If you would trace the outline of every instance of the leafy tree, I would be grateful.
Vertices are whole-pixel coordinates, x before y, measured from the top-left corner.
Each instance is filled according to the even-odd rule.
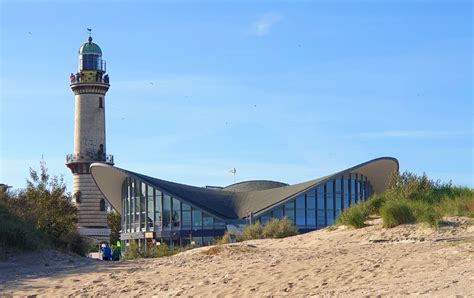
[[[30,179],[27,179],[27,186],[22,195],[30,208],[24,211],[29,213],[30,220],[33,220],[37,229],[44,232],[50,236],[53,240],[59,244],[69,237],[71,233],[76,233],[77,211],[76,207],[72,203],[72,196],[67,191],[63,176],[49,176],[46,164],[43,160],[40,163],[40,168],[39,172],[31,168],[29,169]]]
[[[109,237],[110,243],[111,245],[115,245],[118,240],[120,240],[121,220],[121,215],[114,211],[112,211],[107,214],[107,220],[109,229],[110,228],[111,232]]]

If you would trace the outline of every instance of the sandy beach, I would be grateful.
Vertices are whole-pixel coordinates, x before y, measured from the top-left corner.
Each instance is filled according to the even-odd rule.
[[[455,295],[472,296],[474,292],[474,226],[470,218],[445,218],[445,222],[439,231],[420,225],[405,225],[390,229],[382,229],[380,219],[373,219],[368,227],[356,230],[345,227],[330,228],[284,239],[260,240],[248,241],[236,244],[197,248],[170,257],[112,262],[104,262],[50,251],[19,256],[0,262],[0,294],[58,296],[72,295],[167,296],[282,296],[341,295],[345,296],[380,295],[415,295],[440,296]]]

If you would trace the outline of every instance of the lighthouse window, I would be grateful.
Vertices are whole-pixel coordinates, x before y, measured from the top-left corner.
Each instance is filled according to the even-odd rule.
[[[103,108],[103,97],[99,97],[99,108]]]
[[[102,199],[100,201],[100,211],[104,211],[106,210],[105,201],[106,200]]]

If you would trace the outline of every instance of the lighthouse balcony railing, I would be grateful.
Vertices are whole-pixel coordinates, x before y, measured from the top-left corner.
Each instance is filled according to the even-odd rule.
[[[111,164],[114,164],[114,156],[110,154],[98,154],[94,156],[88,155],[79,155],[69,154],[67,155],[66,156],[66,163],[85,162],[103,162]]]
[[[71,84],[84,83],[100,83],[109,84],[109,78],[107,74],[103,76],[103,73],[97,72],[95,76],[96,77],[91,79],[89,78],[85,78],[83,74],[81,73],[71,74],[70,77],[70,82]]]

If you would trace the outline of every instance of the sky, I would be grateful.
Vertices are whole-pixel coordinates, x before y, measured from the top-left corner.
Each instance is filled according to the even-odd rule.
[[[0,181],[16,188],[24,187],[30,166],[38,170],[40,159],[44,159],[52,175],[64,175],[68,190],[72,192],[72,175],[65,165],[65,155],[73,152],[74,128],[74,96],[69,87],[69,74],[77,71],[78,50],[88,37],[86,28],[92,28],[92,38],[102,49],[111,86],[105,100],[106,114],[107,153],[115,156],[115,166],[159,178],[197,186],[233,184],[234,178],[227,170],[236,167],[236,182],[257,179],[274,180],[293,184],[333,173],[378,157],[389,156],[399,159],[400,169],[474,188],[473,161],[473,9],[471,1],[130,1],[18,1],[0,0],[1,41],[0,46]]]

